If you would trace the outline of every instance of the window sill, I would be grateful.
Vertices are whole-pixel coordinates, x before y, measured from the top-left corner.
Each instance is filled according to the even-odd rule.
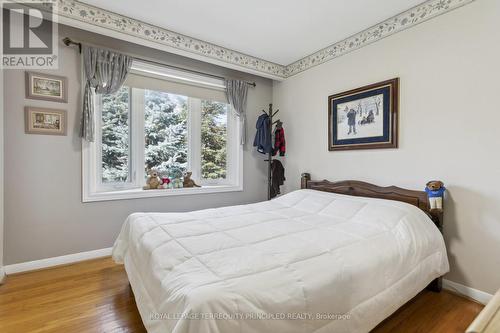
[[[214,185],[210,186],[203,186],[199,188],[186,188],[170,189],[152,190],[134,189],[104,192],[99,192],[87,194],[83,193],[83,202],[93,202],[104,201],[121,200],[160,197],[175,196],[203,194],[218,193],[243,191],[243,187],[236,185]]]

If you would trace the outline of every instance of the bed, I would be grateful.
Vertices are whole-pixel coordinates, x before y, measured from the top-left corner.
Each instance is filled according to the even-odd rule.
[[[128,217],[114,246],[113,257],[116,262],[124,263],[140,314],[149,333],[164,333],[303,332],[368,332],[426,287],[440,290],[440,277],[449,270],[445,246],[440,230],[443,211],[430,210],[425,192],[407,190],[395,187],[382,187],[355,181],[332,182],[312,181],[309,174],[303,174],[300,189],[267,202],[182,213],[135,213]]]

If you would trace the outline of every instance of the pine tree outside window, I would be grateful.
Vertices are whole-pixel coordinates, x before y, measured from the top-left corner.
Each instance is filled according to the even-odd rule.
[[[225,100],[222,81],[204,77],[182,76],[186,74],[163,68],[156,65],[133,63],[131,74],[123,86],[116,94],[96,96],[96,143],[83,142],[83,201],[93,201],[123,199],[143,197],[236,191],[242,190],[242,149],[239,143],[239,126],[236,118]],[[153,168],[159,171],[160,175],[172,179],[181,179],[186,171],[191,171],[196,182],[203,186],[199,188],[154,190],[145,191],[141,189],[146,180],[148,170]]]

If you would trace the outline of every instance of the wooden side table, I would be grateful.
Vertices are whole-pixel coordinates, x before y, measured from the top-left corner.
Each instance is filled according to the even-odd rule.
[[[468,328],[465,333],[496,333],[500,332],[500,290],[499,290],[480,313]]]

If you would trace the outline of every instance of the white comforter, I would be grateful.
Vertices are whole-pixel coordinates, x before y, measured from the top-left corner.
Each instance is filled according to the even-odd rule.
[[[419,208],[400,202],[347,196],[302,189],[268,202],[184,213],[133,213],[124,224],[113,251],[114,260],[125,264],[142,318],[150,333],[166,333],[301,332],[367,332],[420,291],[430,282],[448,271],[448,263],[443,238],[429,218]]]

